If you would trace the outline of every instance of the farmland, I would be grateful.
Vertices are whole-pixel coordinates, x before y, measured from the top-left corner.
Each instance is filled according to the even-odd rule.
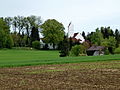
[[[88,90],[119,90],[120,88],[120,55],[116,55],[96,56],[91,56],[71,57],[65,57],[63,58],[59,57],[59,51],[46,51],[26,50],[17,50],[11,49],[13,50],[0,50],[0,90],[17,90],[21,89],[26,90],[46,90],[50,89],[51,90],[56,90],[56,89],[60,90],[67,89],[67,90],[71,89]]]
[[[57,90],[55,89],[61,90],[65,89],[66,90],[72,89],[87,90],[119,90],[120,88],[120,61],[105,61],[101,62],[86,62],[67,64],[46,65],[36,66],[15,67],[11,68],[0,68],[0,89],[3,90],[17,90],[21,89],[26,90],[49,90],[47,89],[53,90]]]
[[[52,64],[58,64],[73,63],[88,62],[104,61],[119,60],[120,60],[120,55],[113,55],[97,56],[89,56],[73,57],[59,57],[59,51],[44,51],[28,50],[0,50],[0,67],[8,67],[23,66],[39,65]]]

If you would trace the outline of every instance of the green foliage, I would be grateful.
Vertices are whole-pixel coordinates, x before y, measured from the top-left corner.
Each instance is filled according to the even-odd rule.
[[[3,18],[3,19],[6,23],[7,25],[13,29],[12,32],[12,36],[15,48],[17,45],[17,47],[30,46],[31,42],[29,42],[33,40],[29,40],[33,38],[30,38],[30,35],[33,27],[37,27],[38,28],[42,21],[41,22],[41,17],[32,15],[32,16],[25,17],[21,16],[7,17]],[[24,37],[24,35],[26,36],[28,37]]]
[[[101,45],[107,47],[110,53],[113,54],[116,47],[116,41],[114,37],[112,36],[110,36],[107,40],[107,38],[102,40]]]
[[[116,41],[114,37],[110,36],[108,40],[107,38],[102,40],[101,45],[106,47],[110,47],[115,48],[116,44]]]
[[[60,57],[64,57],[69,55],[69,49],[70,47],[69,42],[67,36],[64,36],[64,40],[62,41],[60,45],[61,45],[60,49],[61,49],[60,53]]]
[[[120,41],[120,33],[117,28],[115,31],[115,33],[116,45],[116,47],[119,47]]]
[[[110,36],[108,40],[108,46],[113,48],[114,50],[116,46],[116,41],[114,37]]]
[[[13,41],[9,32],[9,26],[7,26],[6,22],[4,22],[1,18],[0,21],[0,48],[12,48],[13,44]]]
[[[14,47],[18,47],[19,45],[18,41],[19,43],[19,38],[20,38],[17,34],[16,32],[12,33],[11,32],[12,39],[13,37]]]
[[[109,48],[105,49],[105,55],[109,55],[110,53],[108,49]]]
[[[101,41],[103,40],[103,36],[99,29],[97,27],[96,32],[91,32],[93,33],[89,34],[87,38],[88,38],[88,41],[89,39],[92,43],[93,44],[97,45],[101,45]]]
[[[104,40],[106,37],[107,39],[111,36],[114,36],[114,34],[113,30],[109,27],[101,27],[101,29],[100,30],[103,35]]]
[[[9,27],[5,21],[1,18],[0,19],[0,30],[4,30],[5,33],[9,34]]]
[[[8,35],[7,37],[6,44],[6,48],[7,48],[11,49],[13,45],[13,40],[11,36],[12,35]]]
[[[81,54],[86,54],[86,49],[84,45],[80,45],[80,50],[81,48],[80,53]]]
[[[80,45],[76,45],[72,47],[71,51],[71,55],[75,56],[79,56],[80,52]]]
[[[44,38],[43,38],[45,43],[49,44],[47,43],[53,44],[53,49],[54,47],[54,45],[58,44],[59,42],[60,44],[60,40],[61,42],[64,38],[64,27],[62,23],[60,23],[54,19],[48,19],[48,20],[44,22],[41,26],[42,30],[41,33],[43,34]]]
[[[31,38],[31,45],[33,41],[39,41],[40,40],[39,37],[39,32],[37,27],[33,27],[31,33],[30,40]]]
[[[110,29],[110,27],[105,28],[107,27],[103,28],[105,27],[101,27],[100,29],[98,28],[97,27],[96,32],[91,32],[91,33],[87,35],[87,39],[91,41],[93,45],[94,43],[95,45],[106,46],[104,47],[108,48],[109,52],[112,54],[114,54],[114,51],[116,47],[119,43],[118,44],[118,40],[115,39],[119,36],[118,31],[117,29],[116,32],[116,36],[114,36],[114,33],[112,29]]]
[[[120,54],[120,47],[119,47],[115,49],[114,53],[116,54]]]
[[[82,44],[85,48],[86,49],[90,48],[91,44],[90,43],[85,41],[85,42],[82,43]]]
[[[70,55],[71,53],[71,56],[79,56],[81,54],[85,54],[86,53],[85,48],[83,45],[76,45],[72,47],[71,51]]]
[[[32,43],[32,47],[36,49],[40,49],[40,42],[38,41],[33,41]]]
[[[109,42],[107,38],[105,39],[103,39],[101,43],[102,46],[108,47],[109,46]]]

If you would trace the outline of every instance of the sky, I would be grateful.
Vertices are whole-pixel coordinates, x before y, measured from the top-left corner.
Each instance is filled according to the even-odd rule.
[[[28,16],[32,15],[41,16],[44,23],[47,19],[55,19],[63,24],[65,28],[66,33],[68,29],[67,28],[68,24],[72,21],[72,22],[74,26],[74,31],[76,32],[80,32],[85,31],[86,33],[88,32],[95,31],[96,28],[101,26],[106,27],[110,26],[114,31],[116,28],[120,30],[120,0],[1,0],[0,11],[0,17],[6,17],[8,16],[13,17],[18,15],[23,16]]]

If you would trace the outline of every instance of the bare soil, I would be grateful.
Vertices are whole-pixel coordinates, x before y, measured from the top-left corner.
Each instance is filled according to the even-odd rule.
[[[21,67],[5,68],[0,68],[0,90],[57,90],[55,89],[60,90],[120,90],[120,65],[119,67],[120,61],[111,61],[109,62],[99,62],[89,63],[71,64],[53,65],[32,66]]]

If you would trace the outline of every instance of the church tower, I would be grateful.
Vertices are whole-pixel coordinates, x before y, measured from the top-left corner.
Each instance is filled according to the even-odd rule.
[[[70,38],[70,37],[74,40],[80,40],[79,43],[83,43],[85,40],[83,36],[82,37],[81,33],[77,32],[78,33],[74,33],[74,26],[71,21],[68,26],[68,38]]]
[[[71,21],[68,26],[68,38],[73,37],[74,33],[74,26]]]

